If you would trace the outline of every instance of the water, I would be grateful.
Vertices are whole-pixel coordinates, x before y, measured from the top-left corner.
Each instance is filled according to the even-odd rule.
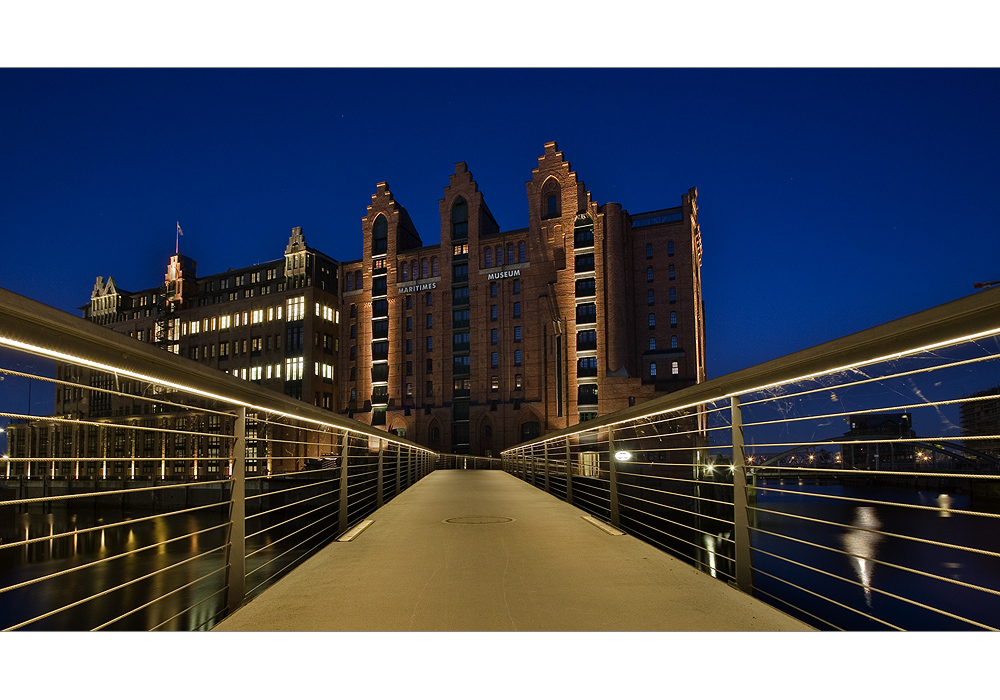
[[[53,576],[42,581],[0,593],[0,629],[16,626],[52,611],[68,608],[20,628],[28,630],[190,630],[211,628],[225,615],[229,505],[227,493],[215,490],[215,503],[184,513],[156,513],[152,507],[97,507],[92,499],[60,501],[47,506],[34,505],[13,513],[13,506],[0,506],[0,545],[64,533],[69,536],[0,549],[0,589],[41,577]],[[275,479],[260,487],[267,496],[247,499],[246,590],[249,596],[256,595],[291,566],[334,537],[337,518],[336,491],[329,480],[317,479]]]

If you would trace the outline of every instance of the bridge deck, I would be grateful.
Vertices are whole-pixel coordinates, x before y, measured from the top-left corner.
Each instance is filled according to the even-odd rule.
[[[215,628],[226,631],[649,631],[717,630],[721,631],[808,630],[806,625],[631,536],[613,536],[581,518],[585,513],[501,471],[435,471],[369,517],[375,522],[353,541],[331,543]],[[477,524],[457,524],[444,521],[470,516],[498,516],[512,521]]]

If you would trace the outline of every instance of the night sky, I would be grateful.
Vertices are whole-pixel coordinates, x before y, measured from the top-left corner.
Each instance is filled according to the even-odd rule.
[[[438,201],[457,161],[467,162],[502,230],[527,226],[525,185],[546,141],[555,140],[598,203],[616,201],[633,213],[678,205],[689,187],[699,188],[710,378],[974,293],[973,282],[1000,279],[1000,240],[993,212],[1000,186],[998,127],[1000,72],[993,70],[826,70],[616,69],[354,70],[6,70],[0,71],[0,230],[5,244],[0,263],[0,285],[69,312],[88,302],[96,275],[111,276],[130,292],[159,285],[175,243],[175,221],[182,225],[181,252],[197,260],[202,275],[280,258],[291,227],[302,225],[308,244],[342,261],[360,258],[361,219],[377,182],[385,180],[411,216],[425,244],[439,242]]]

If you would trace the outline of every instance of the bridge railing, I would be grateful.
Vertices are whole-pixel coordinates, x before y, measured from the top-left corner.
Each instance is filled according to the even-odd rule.
[[[416,444],[207,367],[0,289],[0,423],[5,423],[7,450],[0,460],[0,629],[57,630],[98,629],[208,629],[322,546],[343,535],[375,509],[416,482],[434,467],[434,454]]]
[[[960,630],[1000,628],[1000,289],[981,293],[662,397],[516,446],[502,454],[506,470],[635,536],[820,628]]]

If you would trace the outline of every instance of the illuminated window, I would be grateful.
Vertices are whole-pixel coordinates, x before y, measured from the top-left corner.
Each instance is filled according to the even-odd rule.
[[[655,337],[650,337],[649,340],[649,349],[651,350],[655,350],[656,348]]]
[[[499,379],[497,375],[493,375],[491,379],[491,391],[496,393],[499,389]]]
[[[522,390],[522,374],[515,374],[515,381],[514,390]]]
[[[657,373],[656,364],[655,362],[654,362],[650,364],[650,375],[651,377],[655,377]]]
[[[679,364],[677,361],[673,361],[671,365],[671,373],[674,375],[679,375]]]

